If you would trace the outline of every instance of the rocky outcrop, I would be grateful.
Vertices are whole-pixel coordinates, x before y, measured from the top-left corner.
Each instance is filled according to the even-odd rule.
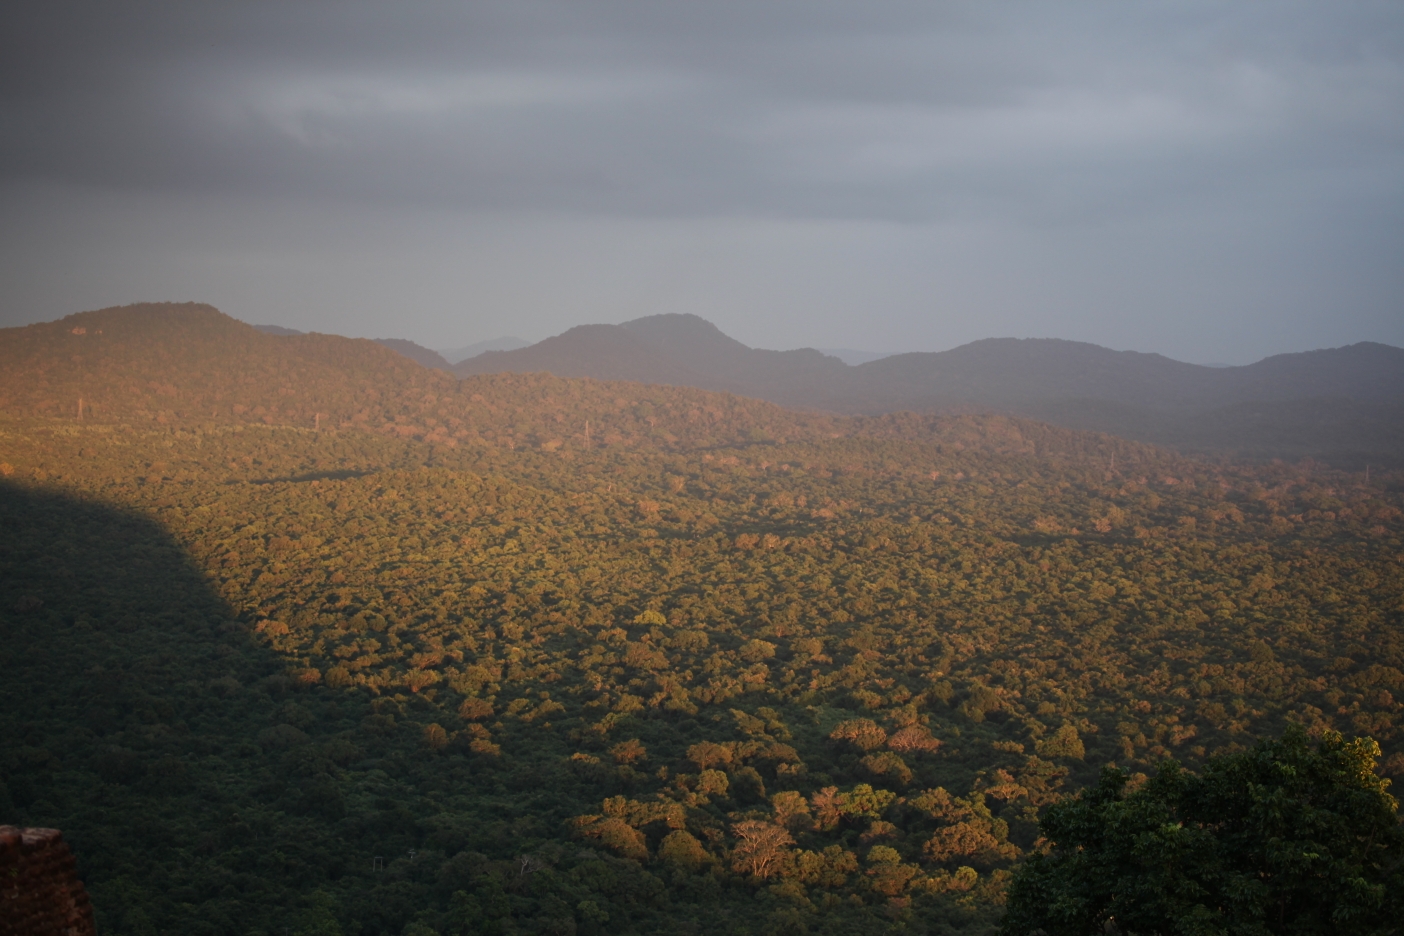
[[[84,887],[77,875],[75,860],[58,829],[0,826],[0,936],[93,936],[95,932],[92,909]]]

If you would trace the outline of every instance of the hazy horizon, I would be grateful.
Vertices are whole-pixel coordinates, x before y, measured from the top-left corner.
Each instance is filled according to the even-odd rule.
[[[694,312],[751,347],[941,351],[986,337],[1054,337],[1202,363],[1245,364],[1271,355],[1374,341],[1404,347],[1404,8],[1387,2],[1226,7],[1205,2],[1000,7],[974,3],[843,5],[440,2],[246,5],[151,2],[114,7],[84,0],[5,8],[0,86],[0,326],[139,301],[205,301],[244,321],[452,348],[509,334],[536,341],[577,324]]]
[[[809,349],[842,359],[851,366],[880,358],[915,352],[928,353],[946,351],[979,341],[1017,337],[1006,335],[991,335],[947,348],[909,349],[898,351],[884,351],[856,348],[817,347],[807,344],[791,344],[784,347],[764,349],[769,350],[790,350]],[[523,342],[522,348],[561,334],[578,325],[603,324],[624,324],[620,323],[577,323],[553,334],[530,339],[517,335],[501,335],[452,347],[432,347],[420,345],[445,356],[452,364],[466,359],[481,351],[466,355],[452,353],[480,347],[484,350],[507,350],[511,349],[482,347],[502,342],[515,340]],[[1264,358],[1255,358],[1254,360],[1234,363],[1215,360],[1184,362],[1217,368],[1231,367],[1254,363]],[[273,328],[283,329],[288,327],[275,322],[245,322],[260,329]],[[372,339],[394,339],[400,336],[387,334],[363,335],[348,335],[343,337],[356,337]],[[1049,336],[1025,336],[1025,338],[1037,340],[1070,340]],[[1301,349],[1304,351],[1323,350],[1346,346],[1324,346],[1320,348]],[[1108,348],[1114,351],[1140,351],[1132,348]],[[1299,352],[1277,352],[1290,354]]]

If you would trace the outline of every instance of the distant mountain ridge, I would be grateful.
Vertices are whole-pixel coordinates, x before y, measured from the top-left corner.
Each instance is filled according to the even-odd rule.
[[[452,364],[437,352],[405,339],[385,338],[369,339],[396,352],[426,367],[449,371]],[[277,325],[254,325],[257,331],[276,337],[290,337],[303,336],[309,333]]]
[[[405,339],[396,339],[380,338],[372,340],[415,361],[423,366],[447,371],[451,371],[453,365],[437,352]]]
[[[610,325],[580,326],[526,348],[471,357],[453,368],[458,375],[546,371],[562,376],[661,383],[737,393],[795,407],[859,415],[900,411],[997,411],[1025,415],[1068,427],[1098,430],[1193,451],[1261,458],[1308,456],[1350,463],[1393,462],[1404,456],[1404,349],[1367,342],[1339,348],[1273,356],[1245,366],[1213,367],[1176,361],[1158,354],[1112,350],[1093,344],[1055,339],[986,338],[945,352],[895,354],[852,366],[812,348],[781,352],[748,348],[696,315],[666,314]]]
[[[438,349],[438,353],[451,364],[455,364],[488,351],[500,351],[513,350],[529,346],[532,342],[513,336],[503,336],[452,349]]]
[[[1094,344],[1057,339],[987,338],[943,352],[913,352],[888,355],[854,366],[811,348],[783,352],[749,348],[696,315],[668,314],[637,319],[617,325],[582,325],[522,349],[484,354],[459,362],[453,369],[458,374],[548,370],[561,376],[627,379],[728,390],[793,405],[860,413],[969,404],[1015,405],[1037,400],[1098,399],[1165,408],[1337,397],[1365,403],[1404,403],[1404,349],[1368,341],[1340,348],[1276,355],[1246,366],[1211,366],[1180,362],[1155,353],[1115,351]]]
[[[894,355],[902,352],[875,352],[856,349],[840,348],[817,348],[821,353],[838,358],[847,364],[854,366]]]
[[[857,417],[787,409],[766,401],[683,386],[567,379],[552,375],[502,373],[459,378],[438,369],[425,367],[375,341],[323,334],[271,335],[198,303],[149,303],[77,313],[59,320],[0,330],[0,420],[36,418],[90,426],[132,424],[205,432],[233,426],[273,426],[307,431],[360,430],[426,443],[445,452],[462,446],[568,454],[595,450],[682,451],[789,442],[826,443],[838,439],[931,441],[1021,456],[1084,458],[1088,451],[1117,452],[1120,458],[1163,461],[1165,456],[1145,446],[1003,416],[980,417],[902,414]],[[338,464],[320,466],[334,477]]]
[[[487,352],[449,369],[440,355],[409,342],[365,340],[318,334],[279,334],[242,324],[205,305],[148,304],[80,313],[57,322],[0,330],[0,409],[18,413],[155,419],[159,422],[248,420],[305,426],[362,425],[446,441],[513,418],[512,393],[542,394],[561,377],[625,382],[568,391],[600,399],[572,415],[563,410],[529,433],[525,445],[604,439],[601,411],[642,393],[676,400],[688,412],[732,412],[726,432],[794,437],[799,425],[819,436],[839,429],[846,416],[875,416],[898,421],[956,414],[1006,414],[1075,430],[1090,430],[1194,453],[1254,459],[1315,459],[1341,467],[1404,466],[1404,350],[1374,343],[1271,357],[1244,367],[1216,368],[1054,339],[987,339],[944,352],[899,354],[853,366],[813,349],[774,351],[749,348],[697,316],[654,316],[616,325],[585,325],[519,350]],[[660,429],[648,415],[636,416],[622,439],[669,433],[683,439],[703,431],[695,426]],[[490,430],[504,438],[518,437],[500,426]],[[475,396],[494,401],[485,414]]]
[[[811,349],[780,351],[753,349],[725,335],[711,323],[691,313],[645,317],[618,325],[581,325],[520,350],[482,354],[456,364],[453,371],[461,376],[486,373],[548,371],[559,376],[622,380],[689,386],[767,399],[786,405],[809,406],[807,393],[822,392],[825,382],[841,381],[849,368],[844,362]]]

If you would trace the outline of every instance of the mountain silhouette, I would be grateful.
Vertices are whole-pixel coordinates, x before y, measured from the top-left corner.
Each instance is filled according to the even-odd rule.
[[[921,412],[1008,412],[1074,428],[1098,430],[1193,451],[1263,458],[1310,456],[1345,463],[1392,462],[1404,455],[1404,349],[1373,343],[1271,357],[1247,366],[1215,367],[1179,362],[1158,354],[1113,350],[1089,343],[1050,339],[988,338],[944,352],[895,354],[853,366],[814,349],[773,351],[749,348],[696,315],[666,313],[614,325],[582,325],[524,349],[478,355],[454,366],[457,375],[545,371],[562,376],[633,380],[731,392],[793,407],[853,414],[876,414],[906,410]]]
[[[1246,402],[1339,398],[1368,403],[1404,403],[1404,349],[1373,343],[1271,357],[1247,366],[1213,367],[1180,362],[1158,354],[1111,350],[1094,344],[1054,339],[987,338],[948,351],[895,354],[853,366],[813,349],[774,351],[749,348],[694,314],[670,314],[641,318],[618,325],[585,325],[519,350],[483,354],[460,362],[453,370],[460,374],[547,370],[562,376],[626,379],[724,389],[789,405],[868,413],[974,404],[1006,407],[1060,400],[1104,400],[1151,407],[1222,406]]]
[[[1047,339],[988,339],[939,353],[903,353],[853,366],[813,349],[777,351],[750,348],[695,315],[656,315],[616,325],[584,325],[522,349],[486,352],[450,368],[440,355],[407,341],[354,339],[322,334],[269,334],[200,304],[141,304],[80,313],[58,321],[5,330],[0,341],[0,410],[39,415],[149,419],[158,423],[259,422],[315,427],[354,425],[451,444],[486,432],[517,439],[509,411],[522,393],[532,400],[533,444],[584,436],[584,420],[599,420],[595,402],[628,398],[637,391],[572,388],[572,412],[547,413],[553,397],[537,374],[709,391],[713,396],[686,405],[736,413],[723,432],[736,433],[765,425],[787,437],[821,431],[814,417],[894,414],[1013,414],[1072,429],[1097,431],[1195,453],[1260,459],[1309,457],[1345,467],[1404,464],[1404,349],[1373,343],[1271,357],[1244,367],[1210,367],[1085,343]],[[676,438],[712,438],[697,423]],[[621,435],[642,444],[644,420]],[[751,402],[777,404],[791,411],[758,409]]]
[[[402,339],[381,338],[373,339],[376,343],[395,351],[415,361],[425,367],[450,371],[453,365],[437,352],[408,340]]]
[[[599,380],[620,380],[719,389],[718,381],[701,372],[693,370],[658,344],[636,335],[624,326],[594,324],[577,326],[565,332],[524,348],[508,351],[490,351],[457,363],[452,371],[460,376],[509,372],[522,373],[545,371],[561,377],[588,377]]]
[[[661,383],[736,393],[790,406],[811,406],[815,395],[846,379],[849,365],[812,349],[781,351],[754,349],[725,335],[711,323],[692,314],[667,314],[642,318],[618,325],[584,325],[525,348],[512,351],[489,352],[461,362],[453,368],[458,375],[510,372],[548,371],[559,376]]]
[[[450,349],[439,349],[438,353],[451,364],[455,364],[488,351],[500,351],[513,350],[529,346],[532,342],[513,336],[504,336]]]
[[[446,371],[451,369],[451,363],[437,352],[405,339],[387,338],[372,339],[372,340],[413,360],[425,367],[440,369]],[[287,337],[304,336],[309,333],[277,325],[254,325],[255,330],[276,337]]]
[[[69,315],[62,320],[0,330],[0,415],[105,423],[128,422],[168,427],[267,424],[310,430],[362,429],[439,446],[541,447],[548,451],[574,447],[694,447],[783,438],[825,439],[860,431],[901,434],[909,431],[829,414],[789,410],[763,400],[663,384],[682,370],[642,372],[624,355],[617,356],[617,378],[633,382],[571,381],[551,375],[503,373],[460,377],[422,365],[376,341],[321,334],[272,336],[205,305],[156,303],[111,308]]]
[[[426,387],[457,384],[453,377],[425,367],[374,341],[319,334],[269,335],[202,303],[150,303],[78,313],[60,320],[0,331],[0,410],[44,416],[62,415],[109,420],[135,418],[165,424],[203,422],[266,422],[315,427],[331,421],[367,421],[383,413],[401,414],[402,400],[411,400]]]

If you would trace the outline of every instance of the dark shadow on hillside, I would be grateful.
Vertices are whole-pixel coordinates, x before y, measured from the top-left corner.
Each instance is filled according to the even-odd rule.
[[[358,478],[377,473],[376,470],[340,469],[328,471],[303,473],[296,475],[252,480],[247,483],[262,485],[285,482],[306,482],[326,480],[346,480]]]
[[[105,931],[142,931],[157,915],[150,902],[159,898],[159,866],[179,867],[191,853],[216,846],[223,795],[211,759],[260,760],[263,753],[243,740],[253,713],[269,700],[259,687],[280,679],[282,663],[269,651],[254,645],[232,609],[216,594],[179,544],[151,519],[59,493],[0,483],[0,750],[0,822],[59,827],[74,850]]]

